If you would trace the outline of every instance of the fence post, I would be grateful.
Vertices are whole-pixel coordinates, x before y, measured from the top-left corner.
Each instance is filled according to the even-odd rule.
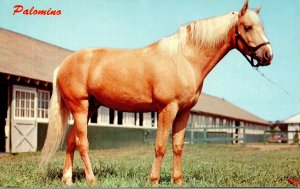
[[[206,132],[206,128],[204,128],[203,132],[204,130],[204,145],[206,145],[206,137],[207,139]]]
[[[190,139],[190,144],[193,145],[194,135],[193,137],[194,133],[192,129],[190,135],[191,136]]]
[[[246,138],[245,125],[243,127],[243,147],[247,146],[246,145]]]

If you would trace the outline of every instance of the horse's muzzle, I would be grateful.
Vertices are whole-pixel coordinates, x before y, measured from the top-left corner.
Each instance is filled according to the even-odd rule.
[[[257,57],[254,59],[256,59],[258,63],[257,65],[260,66],[268,66],[270,65],[273,58],[273,55],[271,50],[268,50],[264,51],[261,57]]]

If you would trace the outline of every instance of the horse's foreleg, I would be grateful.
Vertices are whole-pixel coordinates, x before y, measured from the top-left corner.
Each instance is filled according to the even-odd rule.
[[[74,152],[76,148],[75,138],[75,134],[74,127],[72,127],[67,137],[66,144],[66,153],[64,165],[63,177],[62,180],[64,184],[68,186],[72,185],[72,169],[74,156]]]
[[[159,112],[158,123],[157,133],[155,145],[155,158],[153,163],[151,172],[150,177],[151,183],[158,186],[159,182],[160,172],[162,160],[164,155],[166,151],[169,134],[174,120],[176,116],[178,109],[178,107],[176,103],[172,104],[170,104],[163,109]]]
[[[173,155],[173,159],[172,178],[172,182],[179,185],[182,185],[183,181],[182,164],[182,155],[184,143],[184,138],[186,125],[189,117],[190,115],[190,111],[188,110],[177,115],[173,125],[172,132],[172,136],[173,142],[172,140]]]

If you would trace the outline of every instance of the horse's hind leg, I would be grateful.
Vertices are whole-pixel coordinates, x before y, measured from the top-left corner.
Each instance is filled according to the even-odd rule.
[[[72,169],[74,156],[74,152],[76,148],[75,137],[75,133],[74,126],[73,126],[70,131],[67,137],[66,142],[66,153],[64,165],[63,177],[62,180],[64,184],[68,186],[72,185]]]
[[[74,152],[76,149],[76,136],[75,129],[76,127],[75,122],[74,120],[74,124],[69,133],[67,137],[66,144],[66,155],[64,164],[64,168],[63,179],[62,179],[64,183],[65,184],[69,186],[72,185],[72,169],[74,156]],[[99,108],[100,104],[95,101],[92,99],[90,99],[88,109],[87,124],[88,122],[88,121],[97,109]],[[89,177],[87,175],[87,180],[93,183],[96,181],[94,180],[93,175]],[[85,171],[87,170],[85,167]]]
[[[74,103],[69,103],[69,108],[74,118],[74,123],[73,128],[74,126],[75,143],[77,148],[79,152],[84,165],[85,173],[87,181],[91,183],[92,184],[96,184],[96,180],[92,170],[92,168],[88,152],[89,150],[89,144],[87,136],[87,127],[89,112],[89,102],[86,98],[86,100],[79,100],[78,102]]]

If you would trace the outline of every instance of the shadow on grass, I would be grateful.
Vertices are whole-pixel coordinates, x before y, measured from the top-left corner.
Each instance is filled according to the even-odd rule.
[[[141,164],[136,163],[132,164],[122,164],[113,162],[109,163],[97,162],[93,167],[93,171],[95,176],[98,181],[107,179],[112,180],[116,179],[120,181],[136,182],[136,184],[147,184],[149,181],[149,176],[151,165],[141,163]],[[56,164],[50,164],[47,169],[46,173],[46,177],[50,180],[61,180],[63,175],[63,168]],[[171,182],[171,171],[167,168],[163,168],[161,172],[160,183],[163,186],[170,186]],[[76,166],[73,169],[72,181],[75,182],[79,181],[80,182],[85,180],[85,173],[83,168]]]
[[[105,177],[113,176],[117,177],[118,175],[118,170],[111,165],[105,165],[103,166],[99,166],[93,167],[93,171],[95,175],[96,178],[107,178]],[[46,177],[51,180],[55,180],[59,179],[61,180],[63,176],[63,168],[58,168],[58,166],[56,165],[49,165],[46,172]],[[80,181],[85,179],[85,173],[83,168],[77,167],[73,167],[72,176],[72,178],[73,182]]]
[[[62,168],[52,167],[48,167],[46,174],[46,177],[51,180],[61,180],[63,176],[63,170]],[[76,166],[73,170],[72,179],[73,182],[80,181],[85,179],[85,174],[84,169],[77,167]]]

